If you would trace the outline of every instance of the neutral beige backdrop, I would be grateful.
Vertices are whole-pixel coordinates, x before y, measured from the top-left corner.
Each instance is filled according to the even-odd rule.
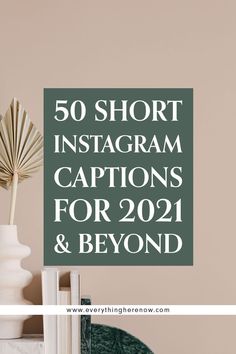
[[[138,0],[60,1],[9,1],[0,0],[0,112],[5,112],[13,96],[20,99],[39,129],[43,131],[43,87],[193,87],[195,98],[195,133],[194,178],[195,192],[194,215],[195,246],[193,267],[81,267],[84,294],[91,294],[94,304],[158,304],[236,304],[235,257],[236,244],[235,225],[235,187],[236,71],[236,23],[235,19],[236,1],[201,0],[195,1],[188,0],[142,1]],[[117,317],[94,317],[94,321],[121,327],[143,340],[156,354],[234,354],[236,350],[235,336],[236,317]],[[20,240],[32,247],[32,256],[23,262],[25,267],[31,270],[35,277],[33,283],[25,292],[27,297],[36,303],[40,303],[40,272],[43,260],[43,178],[42,171],[19,187],[16,221],[19,227]],[[9,204],[9,192],[0,190],[0,223],[7,223]],[[42,323],[36,318],[26,324],[26,332],[38,332]]]

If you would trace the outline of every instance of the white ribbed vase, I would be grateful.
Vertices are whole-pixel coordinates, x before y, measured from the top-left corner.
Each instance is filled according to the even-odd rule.
[[[30,303],[23,298],[23,288],[31,282],[32,278],[32,274],[28,271],[22,268],[21,263],[22,259],[30,255],[31,251],[29,247],[21,244],[18,240],[17,233],[17,229],[16,225],[0,225],[0,305],[26,305]],[[10,315],[8,316],[0,316],[0,339],[7,339],[20,338],[22,335],[24,321],[31,316]]]

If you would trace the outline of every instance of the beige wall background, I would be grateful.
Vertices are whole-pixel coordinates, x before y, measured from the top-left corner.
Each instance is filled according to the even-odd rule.
[[[236,267],[235,206],[235,189],[236,171],[235,167],[236,91],[236,23],[235,19],[236,1],[200,0],[158,1],[122,0],[78,1],[74,0],[60,1],[10,1],[0,0],[0,112],[5,112],[13,96],[19,98],[40,130],[43,131],[43,87],[193,87],[195,98],[195,133],[194,178],[195,192],[194,215],[195,249],[193,267],[80,267],[84,293],[92,295],[93,304],[236,304],[235,271]],[[144,341],[156,354],[234,354],[236,350],[235,337],[236,317],[116,317],[109,317],[94,317],[93,321],[121,327]],[[40,303],[40,271],[43,265],[43,176],[41,172],[19,186],[16,221],[18,225],[20,240],[32,247],[32,255],[24,262],[24,266],[32,271],[35,280],[25,291],[26,296],[35,303]],[[7,223],[10,196],[8,192],[0,190],[0,223]],[[41,330],[41,319],[35,318],[26,323],[25,332],[37,332]]]

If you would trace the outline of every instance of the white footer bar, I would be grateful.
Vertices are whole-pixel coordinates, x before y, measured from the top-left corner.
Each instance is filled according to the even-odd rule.
[[[206,315],[208,316],[215,315],[221,316],[236,315],[236,305],[93,305],[87,306],[41,305],[0,305],[0,316],[13,315],[114,315],[144,315],[167,316],[187,315],[191,316]]]

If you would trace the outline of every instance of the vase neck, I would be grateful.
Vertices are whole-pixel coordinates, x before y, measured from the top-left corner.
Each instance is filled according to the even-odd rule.
[[[17,226],[15,225],[0,225],[0,242],[12,243],[13,242],[18,242],[17,231]]]

